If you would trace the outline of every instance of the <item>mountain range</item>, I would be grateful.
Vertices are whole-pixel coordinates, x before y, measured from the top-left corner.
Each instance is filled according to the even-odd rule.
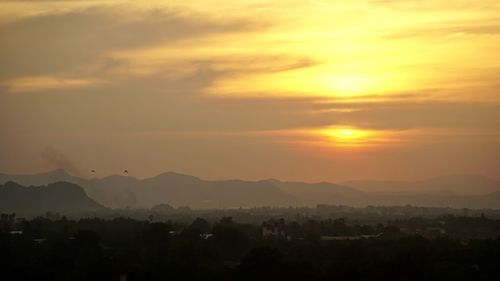
[[[14,175],[0,174],[0,184],[8,181],[12,181],[25,186],[40,186],[62,181],[75,184],[82,187],[86,194],[101,205],[112,208],[149,208],[161,204],[169,204],[173,206],[189,206],[193,208],[229,208],[263,206],[313,206],[319,204],[335,204],[355,206],[380,205],[407,205],[465,208],[500,208],[500,182],[480,176],[470,175],[449,176],[420,181],[352,181],[339,184],[325,182],[313,183],[281,181],[273,179],[257,181],[230,180],[212,181],[172,172],[167,172],[151,178],[139,179],[132,177],[115,175],[102,178],[87,179],[73,176],[62,170],[55,170],[50,172],[28,175]]]

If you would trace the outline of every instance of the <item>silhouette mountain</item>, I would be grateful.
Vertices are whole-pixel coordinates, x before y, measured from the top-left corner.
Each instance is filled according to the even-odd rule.
[[[496,181],[480,176],[465,175],[441,177],[428,180],[409,182],[387,181],[354,181],[337,184],[325,182],[315,183],[291,182],[275,180],[251,181],[233,180],[211,181],[173,172],[167,172],[151,178],[137,179],[133,177],[115,175],[102,178],[85,179],[72,176],[61,170],[31,175],[0,175],[0,183],[11,180],[24,184],[41,185],[63,180],[77,184],[83,188],[88,196],[106,207],[117,208],[149,208],[162,204],[168,204],[175,207],[182,206],[189,206],[193,208],[227,208],[261,206],[285,206],[302,205],[313,206],[317,204],[333,204],[357,206],[378,205],[407,205],[466,208],[500,208],[500,189]]]
[[[115,175],[102,178],[84,179],[72,176],[60,170],[32,175],[0,175],[0,181],[12,180],[27,184],[38,185],[46,184],[55,181],[65,180],[82,186],[87,194],[102,205],[113,208],[150,208],[159,204],[165,203],[175,206],[188,206],[196,208],[225,208],[259,206],[288,206],[296,202],[295,198],[266,181],[253,182],[237,180],[215,181],[206,181],[195,177],[172,172],[167,172],[154,177],[141,180],[132,177]]]
[[[46,186],[32,186],[26,187],[10,181],[0,186],[0,212],[7,213],[13,212],[18,214],[27,215],[40,215],[49,212],[57,212],[66,214],[70,213],[102,210],[105,208],[97,203],[86,195],[84,191],[80,186],[66,182],[58,182],[50,184]]]
[[[175,206],[189,206],[197,208],[224,208],[246,206],[281,205],[288,205],[295,200],[288,194],[266,182],[224,181],[207,181],[191,176],[171,172],[167,172],[152,178],[140,180],[131,177],[115,176],[91,180],[84,186],[89,195],[106,206],[115,207],[138,207],[149,208],[159,204],[165,203]]]
[[[89,196],[98,202],[108,207],[115,208],[120,208],[131,207],[135,208],[142,207],[146,207],[139,200],[137,194],[142,190],[140,186],[141,181],[135,178],[127,176],[114,175],[109,177],[90,179],[92,180],[87,180],[81,183],[81,185],[85,190]]]
[[[365,193],[350,187],[326,182],[313,183],[295,182],[289,182],[272,179],[267,181],[280,189],[300,199],[298,203],[310,205],[323,204],[340,204],[356,206],[359,205],[363,205],[366,195]]]

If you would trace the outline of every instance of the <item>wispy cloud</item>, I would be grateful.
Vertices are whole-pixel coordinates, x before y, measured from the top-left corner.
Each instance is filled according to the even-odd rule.
[[[161,171],[164,167],[199,166],[197,173],[222,158],[220,169],[236,175],[259,168],[260,173],[277,169],[285,174],[304,169],[316,177],[331,176],[330,163],[339,174],[354,175],[360,167],[388,174],[404,166],[408,176],[415,170],[411,159],[419,159],[422,169],[440,168],[444,171],[475,169],[494,174],[498,156],[500,119],[499,72],[500,27],[498,1],[364,0],[342,1],[229,1],[225,0],[203,1],[2,1],[0,12],[0,130],[0,155],[22,155],[0,160],[0,167],[21,167],[30,161],[33,154],[47,143],[67,147],[73,158],[114,165],[124,156],[132,163],[151,163],[141,168]],[[377,157],[359,162],[350,162],[353,153],[362,158],[361,147],[369,148],[369,154]],[[441,154],[441,165],[432,159]],[[341,151],[350,145],[358,150]]]
[[[0,62],[3,66],[0,71],[0,79],[12,79],[20,76],[47,75],[63,71],[74,71],[86,65],[106,60],[106,56],[110,51],[136,48],[158,44],[167,44],[193,37],[200,37],[215,33],[232,32],[251,27],[247,22],[216,21],[202,14],[190,13],[184,13],[178,10],[150,10],[137,13],[131,11],[124,6],[114,6],[112,7],[97,7],[50,14],[41,14],[0,25],[0,37],[2,41],[0,48]]]
[[[72,88],[83,87],[97,84],[102,82],[101,81],[95,80],[89,80],[77,78],[64,78],[53,76],[35,76],[33,77],[28,77],[16,79],[8,80],[0,83],[0,85],[3,85],[9,93],[15,93],[32,92],[52,90],[60,90]]]

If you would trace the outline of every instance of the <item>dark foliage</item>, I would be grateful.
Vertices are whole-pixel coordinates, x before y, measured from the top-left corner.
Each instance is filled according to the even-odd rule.
[[[120,280],[120,276],[126,276],[127,280],[392,280],[500,280],[500,238],[464,239],[443,235],[433,237],[415,233],[403,233],[400,228],[434,227],[435,220],[412,219],[397,221],[384,225],[351,225],[344,219],[294,221],[284,224],[286,236],[263,237],[262,225],[237,223],[227,216],[211,224],[201,217],[188,224],[178,224],[171,222],[140,221],[126,218],[107,220],[96,218],[91,219],[69,220],[64,217],[54,220],[43,218],[16,221],[13,214],[2,215],[2,227],[0,231],[0,257],[2,280]],[[470,225],[498,233],[499,221],[482,218],[466,219],[445,216],[439,220],[457,231]],[[366,235],[363,239],[340,239],[327,240],[323,237],[360,237]],[[385,235],[373,237],[379,231]]]

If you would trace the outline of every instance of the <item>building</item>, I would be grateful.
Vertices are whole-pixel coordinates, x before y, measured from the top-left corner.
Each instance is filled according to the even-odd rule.
[[[271,219],[262,223],[262,235],[263,239],[267,239],[282,238],[289,239],[286,230],[285,220],[283,219],[275,220],[277,219]]]

